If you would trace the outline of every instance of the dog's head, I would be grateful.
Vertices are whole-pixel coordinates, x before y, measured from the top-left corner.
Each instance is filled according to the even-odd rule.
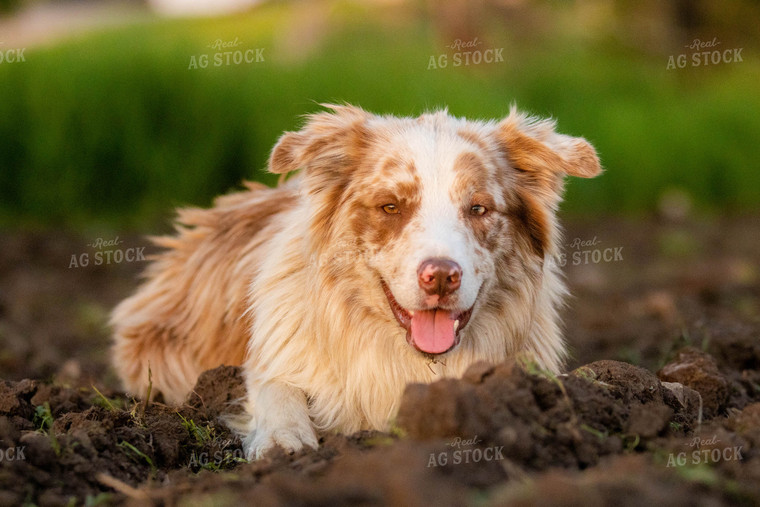
[[[413,118],[378,116],[350,106],[328,106],[332,111],[311,115],[302,131],[285,133],[272,152],[269,168],[277,174],[302,169],[302,187],[309,202],[311,249],[322,261],[319,267],[330,280],[360,276],[364,289],[384,294],[387,303],[381,310],[406,330],[408,343],[428,356],[445,353],[457,345],[460,333],[482,308],[505,304],[505,298],[518,284],[539,283],[545,259],[554,254],[557,237],[555,212],[562,195],[564,176],[594,177],[601,171],[594,148],[585,140],[555,133],[553,121],[534,119],[513,110],[500,122],[469,121],[451,117],[444,111]],[[353,293],[354,304],[366,298]]]

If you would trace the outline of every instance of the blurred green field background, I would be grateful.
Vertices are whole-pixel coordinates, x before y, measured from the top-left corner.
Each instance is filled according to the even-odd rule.
[[[165,222],[176,205],[209,205],[214,195],[234,189],[243,178],[275,183],[265,172],[267,154],[282,132],[299,127],[302,115],[319,109],[318,102],[351,102],[374,112],[413,115],[445,105],[456,116],[496,119],[507,114],[511,102],[535,114],[556,117],[561,132],[584,136],[597,147],[607,172],[599,179],[571,181],[563,208],[570,214],[652,213],[663,194],[675,190],[688,195],[702,213],[731,213],[757,210],[760,200],[760,64],[753,39],[740,30],[717,26],[702,39],[720,39],[720,49],[743,47],[742,62],[667,70],[668,56],[692,52],[682,47],[694,38],[690,32],[671,44],[642,33],[636,44],[619,32],[625,29],[544,3],[527,18],[511,18],[501,11],[488,12],[470,35],[484,42],[479,49],[503,48],[504,63],[452,67],[450,44],[459,32],[441,27],[423,7],[372,6],[347,2],[314,4],[274,2],[244,14],[217,19],[170,20],[153,18],[26,51],[26,63],[0,66],[0,225],[9,227],[106,225],[141,229]],[[264,62],[189,70],[191,56],[215,52],[206,47],[217,39],[228,41],[240,39],[240,49],[264,48]],[[448,53],[449,66],[430,70],[430,57]]]

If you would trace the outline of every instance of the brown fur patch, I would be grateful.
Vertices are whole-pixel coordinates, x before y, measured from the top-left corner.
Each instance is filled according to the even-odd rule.
[[[482,157],[473,152],[467,151],[458,155],[454,163],[454,170],[456,174],[456,180],[454,185],[450,189],[450,195],[455,202],[462,201],[470,201],[475,193],[486,194],[489,188],[492,188],[494,183],[491,179]],[[479,204],[473,202],[469,204]]]
[[[491,147],[485,139],[475,131],[463,128],[462,128],[457,131],[457,133],[461,138],[477,147],[482,153],[488,153],[491,149]]]
[[[369,115],[359,108],[340,106],[329,106],[336,112],[332,113],[324,112],[311,115],[303,129],[297,132],[287,132],[280,139],[270,154],[270,172],[281,174],[301,169],[320,168],[324,170],[335,171],[356,165],[369,145],[371,136],[366,124]]]
[[[506,155],[514,169],[519,172],[519,176],[524,185],[540,193],[551,192],[556,198],[562,193],[564,176],[591,177],[598,175],[601,169],[595,150],[582,138],[571,138],[554,133],[549,122],[545,121],[535,124],[521,125],[511,116],[500,125],[498,136],[505,150]],[[553,145],[560,147],[558,151],[552,148]]]
[[[497,211],[491,211],[488,215],[483,217],[473,216],[468,218],[476,239],[481,246],[490,252],[497,251],[502,244],[506,243],[505,229],[507,221],[502,213]]]
[[[492,192],[494,188],[499,188],[498,178],[490,174],[484,160],[480,155],[470,151],[459,154],[454,164],[454,169],[457,175],[456,180],[450,191],[452,201],[461,203],[460,216],[472,229],[477,240],[480,245],[490,251],[496,251],[500,244],[505,241],[504,234],[505,225],[504,214],[506,209],[497,206]],[[484,215],[473,215],[471,209],[474,205],[484,206],[487,210]]]
[[[405,227],[415,215],[419,206],[419,195],[420,181],[414,170],[412,165],[401,164],[396,161],[391,161],[385,164],[383,180],[391,180],[378,188],[379,182],[369,185],[360,185],[356,190],[358,194],[349,206],[347,212],[352,218],[352,229],[357,236],[364,239],[367,243],[375,247],[381,247],[390,243],[401,235]],[[400,212],[396,214],[388,214],[381,208],[387,204],[395,204]]]
[[[582,139],[578,139],[574,145],[574,156],[568,160],[566,170],[569,175],[578,177],[589,178],[595,177],[601,173],[601,167],[595,149],[589,143]]]
[[[509,216],[516,231],[519,234],[526,240],[532,252],[543,259],[546,250],[550,247],[550,236],[549,221],[546,213],[538,202],[531,196],[529,192],[521,191],[515,192],[515,201],[509,212]]]
[[[270,172],[278,174],[285,174],[289,172],[297,170],[301,161],[297,155],[297,151],[303,143],[302,137],[299,133],[293,132],[287,132],[280,137],[270,156],[269,167]]]
[[[502,129],[501,134],[504,141],[508,158],[515,169],[526,174],[522,177],[529,185],[534,186],[548,187],[555,191],[559,191],[559,186],[563,162],[562,158],[543,143],[519,131],[513,126],[508,126]]]

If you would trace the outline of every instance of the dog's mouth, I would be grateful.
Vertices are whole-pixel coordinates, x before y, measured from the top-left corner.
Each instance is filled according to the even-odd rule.
[[[386,283],[382,281],[382,287],[387,298],[391,309],[397,321],[407,332],[407,342],[419,351],[425,354],[434,355],[442,354],[454,348],[459,342],[459,334],[469,321],[473,311],[474,306],[464,312],[454,311],[438,307],[429,309],[415,310],[408,310],[402,307],[396,300]]]

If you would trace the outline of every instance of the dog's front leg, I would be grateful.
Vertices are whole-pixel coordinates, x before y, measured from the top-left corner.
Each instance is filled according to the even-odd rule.
[[[318,440],[309,416],[305,392],[279,381],[262,382],[249,382],[247,410],[252,417],[248,433],[243,442],[244,451],[248,459],[259,459],[271,448],[279,446],[288,452],[298,451],[305,445],[317,449]]]

